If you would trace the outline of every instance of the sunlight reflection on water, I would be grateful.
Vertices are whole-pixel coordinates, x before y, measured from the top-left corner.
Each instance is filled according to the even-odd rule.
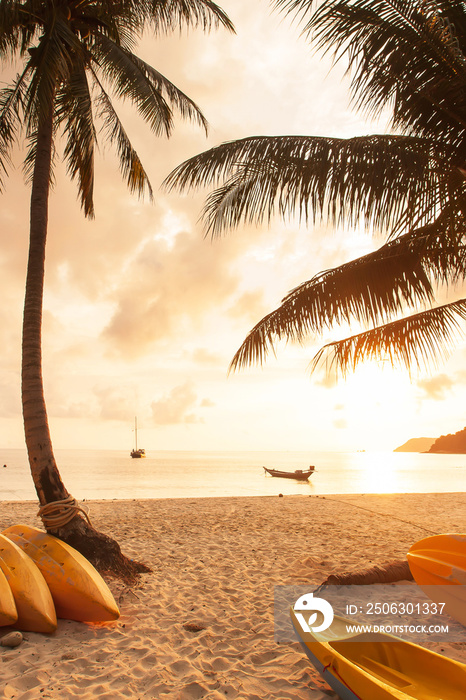
[[[171,498],[229,496],[255,496],[285,494],[319,495],[336,493],[443,492],[458,492],[466,490],[466,455],[435,455],[412,453],[366,452],[362,453],[302,452],[152,452],[146,459],[132,460],[127,453],[116,451],[74,451],[56,450],[58,465],[67,489],[79,500],[86,499]],[[37,500],[24,450],[3,450],[0,461],[6,468],[0,467],[0,500]],[[314,463],[317,471],[308,482],[301,483],[293,480],[273,478],[264,474],[263,466],[274,467],[289,471],[305,468]]]

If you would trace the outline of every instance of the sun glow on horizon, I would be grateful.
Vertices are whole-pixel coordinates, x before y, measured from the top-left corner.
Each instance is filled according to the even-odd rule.
[[[364,488],[364,492],[384,494],[403,492],[403,482],[402,473],[397,467],[397,462],[393,454],[386,452],[367,454],[367,461],[362,472],[359,473],[359,478]]]

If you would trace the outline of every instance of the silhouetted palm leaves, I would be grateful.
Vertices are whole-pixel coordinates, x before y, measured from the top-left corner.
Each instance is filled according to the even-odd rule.
[[[132,48],[146,26],[151,25],[158,33],[184,25],[200,25],[207,30],[213,24],[222,24],[232,30],[232,25],[221,9],[209,0],[141,1],[57,2],[3,0],[0,4],[0,57],[4,59],[17,55],[25,60],[24,68],[11,85],[0,90],[0,170],[6,171],[10,149],[22,128],[32,148],[26,160],[26,172],[31,172],[35,159],[35,145],[38,127],[47,117],[52,105],[55,135],[62,133],[66,140],[64,154],[70,176],[77,180],[85,215],[93,216],[94,153],[99,132],[117,147],[121,169],[131,189],[140,193],[151,190],[147,174],[122,125],[109,95],[130,100],[155,134],[169,136],[173,128],[174,109],[184,118],[196,121],[205,129],[206,120],[194,102],[161,74],[133,53]]]
[[[203,216],[208,231],[214,234],[243,223],[269,222],[273,216],[298,216],[309,225],[321,217],[336,225],[363,225],[387,232],[387,244],[374,253],[322,273],[290,292],[279,307],[255,325],[232,360],[233,369],[264,360],[278,339],[288,339],[302,343],[336,324],[357,322],[369,327],[367,331],[323,347],[312,365],[321,360],[344,371],[369,358],[387,358],[413,367],[443,357],[464,319],[464,300],[435,308],[438,285],[465,281],[466,141],[466,7],[463,2],[436,2],[429,0],[325,0],[315,8],[310,0],[276,0],[274,6],[301,19],[306,34],[321,50],[332,51],[336,61],[344,57],[351,79],[353,105],[373,116],[391,109],[393,133],[346,139],[304,136],[252,137],[223,144],[182,163],[167,179],[167,186],[184,188],[213,185],[217,188],[207,198]],[[396,319],[411,308],[413,315]]]

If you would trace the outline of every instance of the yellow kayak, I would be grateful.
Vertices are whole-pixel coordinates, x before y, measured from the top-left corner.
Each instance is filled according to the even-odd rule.
[[[466,626],[466,534],[443,534],[425,538],[414,544],[406,554],[411,572],[416,582],[431,599],[438,603],[445,603],[444,612]]]
[[[2,569],[0,567],[0,626],[12,625],[17,619],[18,616],[14,599],[9,583]]]
[[[20,548],[5,536],[0,535],[0,567],[7,580],[14,598],[17,614],[17,620],[13,623],[16,628],[26,631],[49,633],[55,632],[57,625],[57,620],[53,601],[47,583],[36,565]]]
[[[88,560],[79,552],[61,540],[33,527],[25,525],[15,525],[6,529],[3,534],[24,551],[38,566],[50,589],[58,617],[86,622],[112,621],[118,619],[120,613],[111,591],[101,576]]]
[[[345,626],[356,624],[335,615],[330,628],[320,632],[304,631],[301,622],[303,616],[297,617],[296,611],[291,608],[291,618],[298,638],[307,656],[323,678],[339,696],[343,700],[464,700],[466,696],[466,665],[409,642],[382,633],[350,633]]]

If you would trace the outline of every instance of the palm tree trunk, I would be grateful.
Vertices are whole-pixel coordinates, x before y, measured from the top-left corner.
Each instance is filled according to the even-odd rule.
[[[37,136],[37,148],[33,176],[30,212],[30,240],[23,321],[22,364],[22,393],[23,415],[26,442],[31,472],[41,506],[68,498],[69,494],[63,483],[54,457],[45,403],[42,373],[42,314],[45,266],[45,256],[48,216],[48,207],[53,139],[53,110],[48,118],[39,126]],[[78,513],[66,524],[46,529],[77,549],[102,572],[106,572],[130,582],[140,573],[151,572],[147,566],[124,556],[117,542],[95,529]]]
[[[53,130],[52,111],[49,116],[38,128],[37,141],[37,150],[33,175],[30,211],[30,240],[23,321],[22,360],[22,400],[25,437],[32,476],[41,505],[69,497],[69,495],[63,484],[54,458],[45,404],[42,374],[41,328],[45,265],[45,251],[47,230]]]

